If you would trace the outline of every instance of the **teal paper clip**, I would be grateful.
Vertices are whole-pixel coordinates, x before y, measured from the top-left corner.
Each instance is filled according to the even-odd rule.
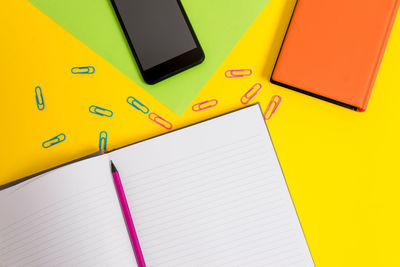
[[[113,112],[110,110],[109,110],[96,106],[93,105],[89,107],[89,111],[94,114],[96,114],[102,116],[112,117],[113,116]]]
[[[66,137],[64,133],[60,134],[42,143],[43,148],[48,148],[52,146],[61,142],[65,141]]]
[[[107,142],[107,132],[105,131],[103,131],[101,132],[100,133],[99,146],[99,150],[102,151],[106,152]]]
[[[149,108],[133,97],[131,96],[127,98],[127,102],[134,107],[145,114],[147,114],[149,112]]]
[[[42,93],[41,87],[37,86],[35,88],[35,95],[36,99],[37,107],[39,110],[43,110],[45,107],[44,99]]]
[[[93,74],[95,72],[95,68],[92,66],[85,66],[83,67],[73,67],[71,70],[72,73],[75,74]]]

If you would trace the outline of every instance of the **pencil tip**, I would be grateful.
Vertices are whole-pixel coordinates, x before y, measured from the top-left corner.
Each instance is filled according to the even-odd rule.
[[[117,170],[115,166],[111,160],[111,168],[113,173],[117,172]]]

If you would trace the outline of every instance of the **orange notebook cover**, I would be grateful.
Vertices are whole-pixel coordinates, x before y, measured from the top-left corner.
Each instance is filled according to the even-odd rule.
[[[391,30],[399,7],[400,0],[298,0],[278,58],[270,82],[355,110],[362,111],[366,109]]]

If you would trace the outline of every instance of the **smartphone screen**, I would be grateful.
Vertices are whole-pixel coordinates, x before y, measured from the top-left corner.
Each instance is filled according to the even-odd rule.
[[[113,0],[113,5],[117,12],[120,22],[123,27],[126,36],[137,61],[142,74],[147,82],[153,83],[201,62],[204,57],[200,46],[181,4],[178,0]],[[193,57],[193,53],[198,55]]]

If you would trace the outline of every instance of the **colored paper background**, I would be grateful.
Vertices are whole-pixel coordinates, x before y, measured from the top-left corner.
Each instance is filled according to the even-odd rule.
[[[399,108],[400,96],[400,76],[398,71],[400,62],[400,17],[397,18],[378,76],[367,111],[363,113],[355,112],[273,85],[268,81],[294,5],[295,0],[272,0],[212,77],[192,104],[215,98],[219,100],[217,107],[199,112],[192,112],[190,106],[180,118],[114,67],[25,0],[7,1],[0,11],[0,34],[6,41],[0,42],[2,61],[0,68],[1,101],[0,136],[2,153],[0,153],[0,185],[18,178],[94,152],[98,149],[99,133],[104,130],[108,132],[108,149],[112,149],[162,133],[167,131],[151,121],[144,115],[126,103],[126,98],[132,95],[147,105],[150,109],[173,123],[174,129],[242,106],[240,98],[255,82],[262,82],[263,88],[251,103],[259,101],[264,111],[273,96],[277,94],[282,96],[283,100],[276,113],[267,123],[292,197],[316,266],[330,267],[347,266],[399,266],[400,216],[397,209],[400,205],[398,165],[400,146]],[[237,79],[225,79],[224,73],[226,69],[251,67],[254,71],[253,76]],[[70,67],[90,64],[96,67],[96,74],[83,76],[71,75]],[[114,110],[113,118],[99,117],[88,112],[89,106],[94,104]],[[67,135],[66,141],[46,150],[41,147],[42,142],[62,132]],[[34,90],[36,84],[42,87],[46,105],[45,111],[37,111]]]
[[[110,0],[29,0],[35,5],[88,46],[126,75],[179,115],[181,115],[207,82],[251,24],[270,0],[253,0],[249,1],[237,0],[182,0],[182,3],[205,53],[205,61],[201,64],[182,73],[154,85],[148,85],[143,80],[113,9]]]

